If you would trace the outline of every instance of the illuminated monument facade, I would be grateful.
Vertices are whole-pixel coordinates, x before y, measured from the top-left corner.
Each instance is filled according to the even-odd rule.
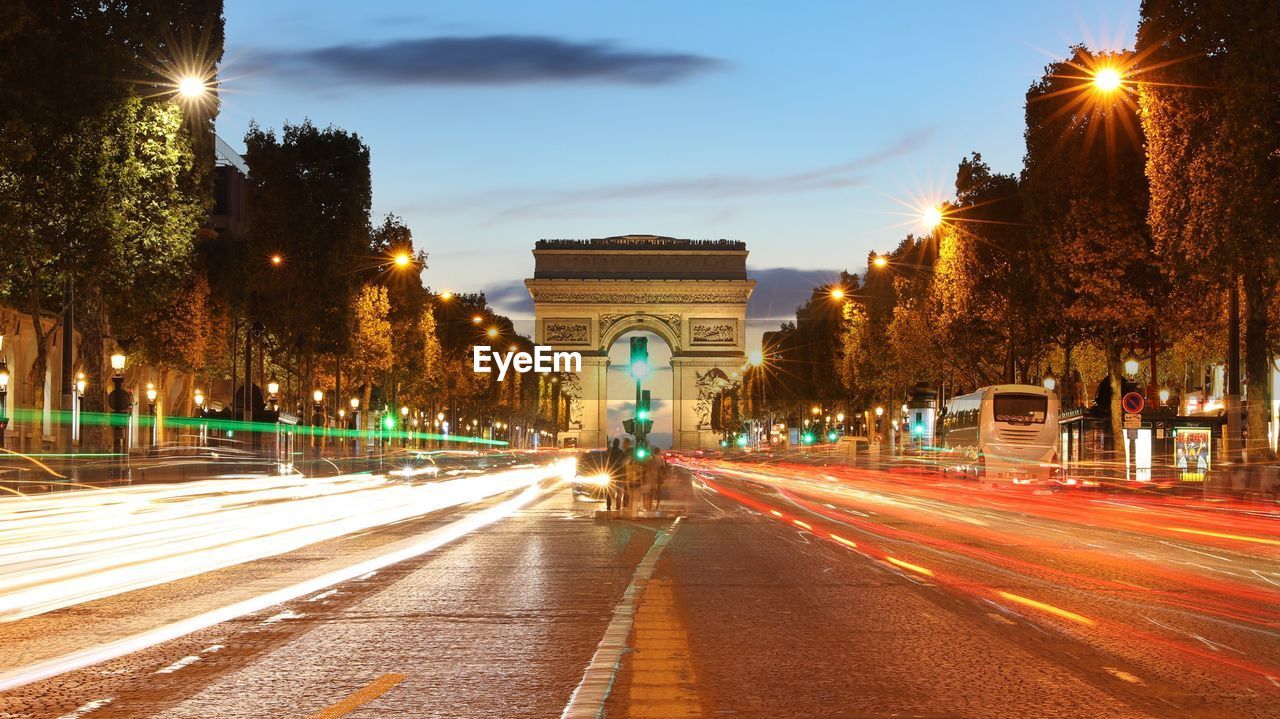
[[[719,437],[710,430],[708,397],[709,377],[733,377],[743,369],[747,301],[756,283],[746,276],[746,243],[723,240],[702,241],[643,235],[629,235],[591,240],[540,240],[534,249],[535,269],[533,278],[524,281],[535,304],[535,342],[582,353],[581,396],[573,409],[568,437],[575,438],[581,448],[604,447],[607,439],[607,373],[609,348],[623,334],[641,329],[661,337],[671,349],[673,377],[673,444],[678,449],[718,447]]]

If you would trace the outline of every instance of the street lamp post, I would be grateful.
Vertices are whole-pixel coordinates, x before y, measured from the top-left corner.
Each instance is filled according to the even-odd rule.
[[[9,420],[7,408],[7,402],[8,388],[10,380],[10,374],[7,363],[4,357],[0,355],[0,449],[4,448],[5,444],[5,434]]]
[[[153,383],[148,383],[146,391],[146,395],[148,403],[148,414],[150,421],[150,451],[154,453],[157,449],[159,436],[158,431],[156,405],[158,393]]]
[[[127,450],[127,439],[125,430],[128,422],[126,415],[132,407],[133,403],[131,393],[123,388],[124,377],[123,373],[126,357],[118,353],[111,356],[112,377],[113,389],[108,395],[107,400],[108,408],[112,414],[113,452],[123,458]]]
[[[204,406],[206,398],[201,388],[195,388],[193,396],[193,401],[195,405],[196,416],[202,420],[198,425],[197,440],[197,446],[202,447],[206,445],[207,441],[207,425],[203,422],[205,411]]]

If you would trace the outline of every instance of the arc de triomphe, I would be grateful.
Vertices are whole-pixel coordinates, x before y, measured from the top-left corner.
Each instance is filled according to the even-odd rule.
[[[716,368],[726,376],[741,370],[745,357],[744,339],[747,301],[756,283],[746,276],[746,243],[723,240],[699,241],[644,235],[632,235],[588,240],[540,240],[533,251],[535,265],[534,278],[524,281],[535,303],[535,342],[558,350],[577,351],[582,355],[581,393],[567,437],[576,437],[580,448],[604,447],[607,439],[607,374],[609,348],[624,333],[641,330],[657,334],[671,347],[673,378],[673,442],[676,449],[715,447],[719,438],[711,432],[707,409],[699,401],[699,380]]]

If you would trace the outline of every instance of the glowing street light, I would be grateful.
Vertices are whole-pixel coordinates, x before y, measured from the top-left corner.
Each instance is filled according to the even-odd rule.
[[[274,266],[278,266],[282,265],[283,261],[282,255],[278,254],[273,254],[270,259],[271,264]]]
[[[878,268],[884,268],[888,263],[888,258],[883,255],[878,255],[873,258],[872,265]]]
[[[1120,71],[1113,67],[1103,67],[1094,72],[1093,82],[1094,86],[1099,90],[1105,93],[1110,93],[1120,88],[1123,83],[1123,77]]]
[[[278,381],[273,378],[268,381],[267,386],[267,390],[269,395],[277,395],[279,391],[279,385]]]
[[[475,315],[472,319],[472,324],[479,324],[483,322],[483,315]]]
[[[197,408],[203,408],[205,401],[205,395],[201,389],[197,388],[194,392],[193,401]]]
[[[1045,389],[1050,391],[1054,391],[1056,387],[1056,379],[1051,375],[1047,375],[1043,378],[1042,385]]]
[[[491,338],[496,338],[499,333],[498,329],[494,327],[489,327],[486,331],[487,336]]]
[[[830,295],[834,300],[840,300],[844,298],[845,294],[844,290],[840,287],[836,287],[831,290]]]
[[[360,403],[359,398],[353,397],[348,401],[353,412],[357,411],[359,407]]]
[[[762,350],[753,350],[748,356],[748,363],[753,366],[758,367],[763,366],[764,360]]]
[[[1139,361],[1136,357],[1131,355],[1124,361],[1124,369],[1127,375],[1132,377],[1137,375],[1140,369],[1140,365]]]
[[[111,356],[110,360],[110,364],[113,370],[118,373],[122,371],[125,367],[126,358],[124,354],[116,353]]]
[[[885,410],[883,406],[876,406],[874,411],[876,416],[879,417],[883,416]]]
[[[316,404],[322,404],[324,397],[324,392],[319,389],[314,390],[312,395],[313,399]]]
[[[453,293],[446,290],[439,293],[438,297],[443,301],[448,301],[453,298]]]
[[[402,252],[396,254],[393,259],[395,265],[399,268],[404,268],[409,266],[412,262],[412,257],[408,253]]]
[[[922,221],[926,229],[931,232],[939,226],[943,222],[944,216],[941,208],[937,206],[932,205],[925,208],[922,213]]]
[[[178,80],[177,85],[177,91],[183,97],[189,99],[196,99],[202,97],[206,92],[208,87],[204,79],[196,76],[187,76]]]

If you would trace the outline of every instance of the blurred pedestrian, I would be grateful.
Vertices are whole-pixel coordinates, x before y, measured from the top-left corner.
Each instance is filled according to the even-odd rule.
[[[615,497],[623,485],[624,487],[627,461],[627,455],[620,446],[620,440],[615,437],[607,453],[607,472],[609,479],[609,485],[606,492],[606,510],[611,512],[614,507]],[[622,509],[622,501],[621,496],[617,496],[616,500],[617,508]]]

